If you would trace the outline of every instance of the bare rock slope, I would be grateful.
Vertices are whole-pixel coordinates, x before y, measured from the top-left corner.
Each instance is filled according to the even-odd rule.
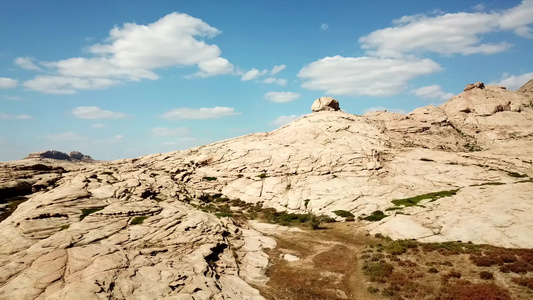
[[[526,91],[509,91],[500,87],[475,84],[440,107],[422,107],[406,115],[379,112],[358,116],[335,110],[322,110],[305,116],[272,132],[254,134],[182,151],[109,162],[81,163],[35,158],[1,164],[0,169],[0,208],[18,205],[0,224],[0,299],[67,299],[71,298],[142,299],[263,299],[250,284],[264,282],[268,258],[263,249],[275,247],[275,241],[244,225],[197,209],[195,203],[207,195],[219,195],[281,210],[328,215],[343,220],[334,211],[350,211],[373,233],[380,233],[395,238],[415,238],[422,241],[462,240],[508,247],[533,247],[533,202],[531,195],[533,188],[533,100]]]

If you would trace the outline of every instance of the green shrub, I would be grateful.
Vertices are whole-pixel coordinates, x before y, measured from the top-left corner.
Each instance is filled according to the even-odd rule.
[[[372,211],[371,215],[362,218],[365,220],[370,221],[379,221],[388,216],[389,215],[384,214],[383,211],[377,210],[373,212]]]
[[[355,217],[351,212],[344,210],[337,210],[332,212],[334,213],[338,216],[346,218],[351,217]]]
[[[146,218],[149,218],[146,216],[138,216],[136,217],[135,217],[131,220],[130,225],[138,225],[143,223]]]
[[[207,177],[203,177],[203,180],[208,181],[213,181],[217,180],[217,177],[211,177],[205,176]]]
[[[256,176],[257,177],[261,179],[267,178],[269,176],[265,173],[262,173]]]
[[[372,294],[377,293],[379,292],[379,288],[371,286],[370,285],[367,289],[367,292],[372,293]]]
[[[445,197],[449,197],[455,195],[456,195],[459,190],[460,189],[457,189],[453,190],[448,190],[424,194],[408,198],[398,199],[390,201],[394,204],[394,205],[408,207],[418,205],[419,202],[423,200],[430,200],[430,202],[436,201],[438,199]]]
[[[394,268],[391,264],[381,261],[376,262],[368,262],[364,263],[362,269],[364,274],[369,277],[370,281],[375,282],[385,282],[387,277],[392,274]]]
[[[232,213],[224,212],[219,212],[215,213],[215,216],[219,217],[217,218],[228,217],[232,217],[233,215]]]
[[[93,207],[95,208],[91,208],[81,209],[82,213],[80,217],[80,221],[82,220],[89,215],[95,212],[102,210],[105,207]]]
[[[407,251],[407,247],[406,247],[399,241],[394,241],[386,246],[385,249],[388,252],[393,255],[399,255],[404,253]]]

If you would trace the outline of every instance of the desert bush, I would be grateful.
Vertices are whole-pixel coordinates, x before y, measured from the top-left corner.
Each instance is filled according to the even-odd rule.
[[[522,286],[526,287],[530,289],[533,289],[533,277],[525,277],[519,278],[521,277],[514,277],[516,278],[512,278],[512,282],[513,282]]]
[[[334,213],[338,216],[346,218],[351,217],[355,217],[351,212],[344,210],[337,210],[332,212]]]
[[[407,249],[400,241],[394,241],[386,246],[385,249],[388,253],[395,255],[399,255],[404,253],[408,250]]]
[[[103,209],[105,207],[93,207],[95,208],[91,208],[81,209],[82,213],[80,217],[80,221],[82,220],[89,215],[93,213]]]
[[[135,217],[131,220],[130,225],[135,225],[142,224],[147,217],[148,216],[139,216]]]
[[[486,280],[490,280],[494,278],[493,274],[491,272],[485,271],[481,271],[480,274],[480,278]]]
[[[372,294],[377,293],[379,292],[379,288],[371,286],[370,285],[367,289],[367,292],[372,293]]]
[[[233,215],[233,213],[225,212],[216,212],[215,215],[216,216],[219,218],[226,217],[232,217]]]
[[[498,286],[493,283],[488,283],[474,284],[463,282],[458,282],[445,288],[437,298],[439,300],[510,300],[512,299],[508,292],[502,288]]]
[[[433,267],[428,269],[428,273],[438,273],[439,272],[438,269],[437,269]]]
[[[364,274],[369,277],[370,281],[375,282],[382,282],[382,283],[386,282],[386,278],[392,273],[394,269],[393,265],[382,261],[376,262],[364,262],[362,269]]]
[[[505,266],[510,272],[519,273],[526,273],[532,271],[533,271],[533,266],[527,262],[523,260],[517,260],[517,261],[513,263],[507,264]]]
[[[402,206],[406,207],[418,205],[419,202],[423,200],[430,200],[430,202],[436,201],[438,199],[445,197],[449,197],[455,195],[459,190],[460,189],[457,189],[453,190],[448,190],[424,194],[408,198],[398,199],[390,201],[395,205],[398,206]]]
[[[383,211],[377,210],[373,212],[372,211],[371,215],[364,217],[361,218],[368,221],[379,221],[388,216],[389,215],[384,214]]]

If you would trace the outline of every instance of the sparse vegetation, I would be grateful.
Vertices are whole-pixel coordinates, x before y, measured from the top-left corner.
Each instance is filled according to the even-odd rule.
[[[91,208],[81,209],[82,213],[80,217],[80,221],[82,220],[89,215],[95,212],[102,210],[105,207],[93,207],[95,208]]]
[[[131,220],[130,225],[138,225],[143,223],[146,218],[149,218],[146,216],[138,216],[136,217],[135,217]]]
[[[217,177],[212,177],[206,176],[202,178],[203,180],[208,181],[216,181],[217,179]]]
[[[232,213],[224,212],[219,212],[215,213],[215,216],[219,217],[217,218],[228,217],[232,217],[233,215]]]
[[[363,220],[372,221],[379,221],[388,216],[389,215],[384,214],[384,212],[379,210],[373,211],[370,215],[362,217]]]
[[[257,177],[261,179],[264,179],[268,177],[269,176],[265,173],[262,173],[256,176]]]
[[[480,278],[486,280],[492,280],[494,277],[493,273],[486,271],[481,271],[480,274]]]
[[[345,218],[352,217],[352,218],[355,217],[351,212],[344,210],[337,210],[332,212],[334,213],[338,216]]]
[[[396,206],[402,206],[406,207],[418,205],[418,203],[424,200],[429,200],[429,202],[432,202],[445,197],[450,197],[454,195],[456,195],[459,190],[460,189],[456,189],[452,190],[448,190],[424,194],[408,198],[407,198],[392,200],[392,203]]]

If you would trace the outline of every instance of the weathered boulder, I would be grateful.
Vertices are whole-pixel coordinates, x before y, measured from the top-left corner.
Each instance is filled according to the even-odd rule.
[[[322,97],[318,99],[312,104],[311,110],[314,112],[325,111],[339,111],[340,109],[338,100],[335,99],[331,97]]]
[[[467,91],[473,89],[484,89],[485,87],[484,83],[480,82],[477,82],[473,84],[469,84],[465,87],[464,91]]]

